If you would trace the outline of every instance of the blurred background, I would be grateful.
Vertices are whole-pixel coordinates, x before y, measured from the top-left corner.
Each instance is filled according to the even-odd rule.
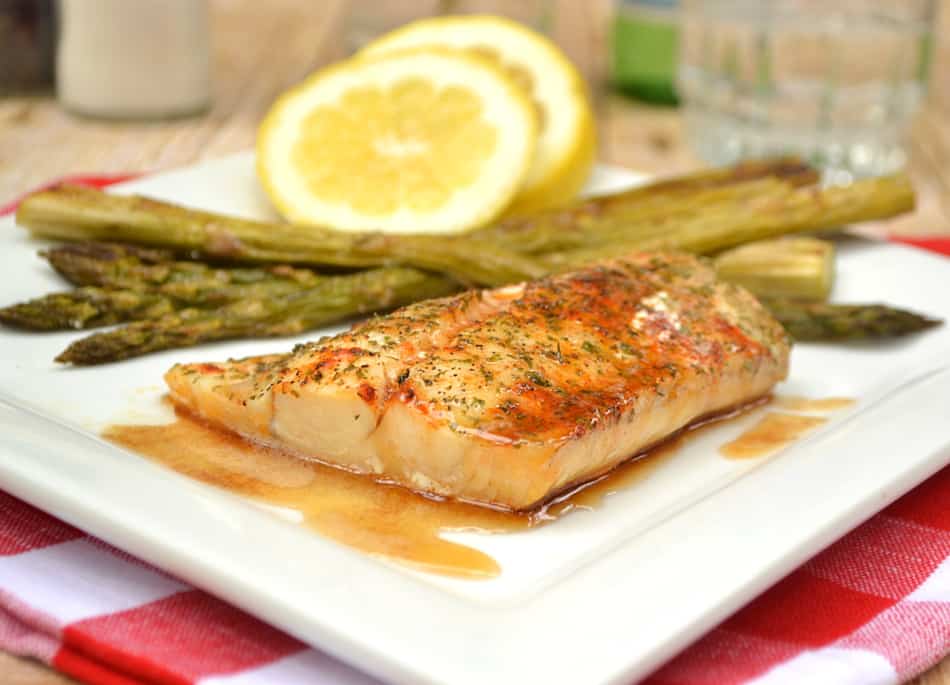
[[[353,1],[255,0],[0,0],[0,204],[52,178],[77,173],[124,173],[164,169],[245,149],[253,145],[257,123],[276,95],[322,65],[345,56],[372,37],[412,19],[437,13],[494,12],[510,15],[550,35],[574,61],[588,81],[598,117],[600,160],[654,173],[677,173],[704,163],[726,163],[741,157],[792,151],[826,167],[831,183],[907,166],[920,190],[921,209],[909,219],[916,234],[942,229],[950,195],[950,39],[950,17],[938,0],[815,2],[807,0],[716,0],[712,2],[660,0],[527,0],[519,1],[413,0]]]

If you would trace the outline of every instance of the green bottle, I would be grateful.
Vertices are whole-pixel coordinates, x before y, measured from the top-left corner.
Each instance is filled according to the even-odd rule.
[[[677,0],[617,0],[611,36],[612,76],[613,84],[620,91],[639,99],[654,103],[676,105],[678,100],[674,86],[678,46]]]

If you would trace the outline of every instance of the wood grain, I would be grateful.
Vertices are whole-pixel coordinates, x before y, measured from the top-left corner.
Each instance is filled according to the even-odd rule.
[[[109,122],[80,118],[62,110],[49,95],[0,99],[0,205],[49,179],[76,173],[108,173],[158,171],[243,150],[253,145],[257,123],[276,95],[320,65],[342,56],[342,24],[347,8],[343,0],[268,0],[212,0],[214,43],[214,104],[210,111],[197,118],[155,122]],[[558,0],[553,35],[590,80],[598,112],[602,160],[658,174],[677,173],[694,167],[699,163],[685,144],[680,117],[676,109],[650,107],[611,95],[603,85],[607,51],[606,36],[610,0]],[[876,230],[915,234],[950,234],[950,78],[950,14],[945,6],[940,18],[932,90],[911,134],[909,170],[919,191],[918,210]],[[11,685],[62,685],[73,682],[30,660],[0,653],[0,682]],[[914,681],[914,685],[950,685],[950,658]]]
[[[15,656],[0,652],[0,681],[5,685],[75,685],[77,681],[62,675],[50,669],[44,665],[34,660]]]

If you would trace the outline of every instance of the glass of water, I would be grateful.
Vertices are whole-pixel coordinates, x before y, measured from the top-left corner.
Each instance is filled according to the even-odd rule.
[[[856,177],[884,174],[900,168],[905,160],[903,138],[924,95],[932,53],[935,0],[687,0],[683,1],[677,90],[683,102],[687,134],[696,153],[713,164],[727,164],[742,158],[795,154],[823,168],[828,182],[845,182]]]
[[[554,8],[552,0],[454,0],[389,0],[383,3],[376,0],[351,0],[347,4],[347,13],[344,28],[344,48],[348,54],[354,53],[382,34],[395,29],[408,22],[423,18],[440,15],[469,14],[492,14],[504,16],[522,23],[543,33],[549,31],[553,22]]]

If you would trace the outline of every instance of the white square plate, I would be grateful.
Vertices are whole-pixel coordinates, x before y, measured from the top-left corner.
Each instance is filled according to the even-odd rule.
[[[812,397],[847,396],[858,401],[812,435],[768,460],[732,461],[719,457],[716,447],[742,430],[753,417],[706,432],[595,511],[578,512],[543,528],[511,535],[452,534],[498,559],[504,572],[494,580],[472,582],[423,574],[362,556],[231,495],[190,480],[102,441],[96,433],[108,423],[163,421],[161,374],[174,362],[215,359],[289,349],[297,340],[244,341],[173,351],[93,369],[59,368],[51,360],[77,333],[32,334],[0,330],[0,487],[261,617],[295,635],[385,679],[417,683],[600,683],[628,681],[648,672],[804,560],[950,461],[950,330],[946,327],[898,343],[839,347],[800,344],[794,349],[791,376],[779,392]],[[950,319],[950,261],[908,248],[856,240],[842,245],[836,300],[887,302]],[[254,179],[252,156],[244,154],[122,185],[116,192],[138,192],[213,210],[252,217],[272,214]],[[0,220],[0,301],[4,304],[64,287],[35,253],[39,246],[9,218]],[[599,168],[589,188],[592,192],[626,187],[638,179],[627,171]]]

